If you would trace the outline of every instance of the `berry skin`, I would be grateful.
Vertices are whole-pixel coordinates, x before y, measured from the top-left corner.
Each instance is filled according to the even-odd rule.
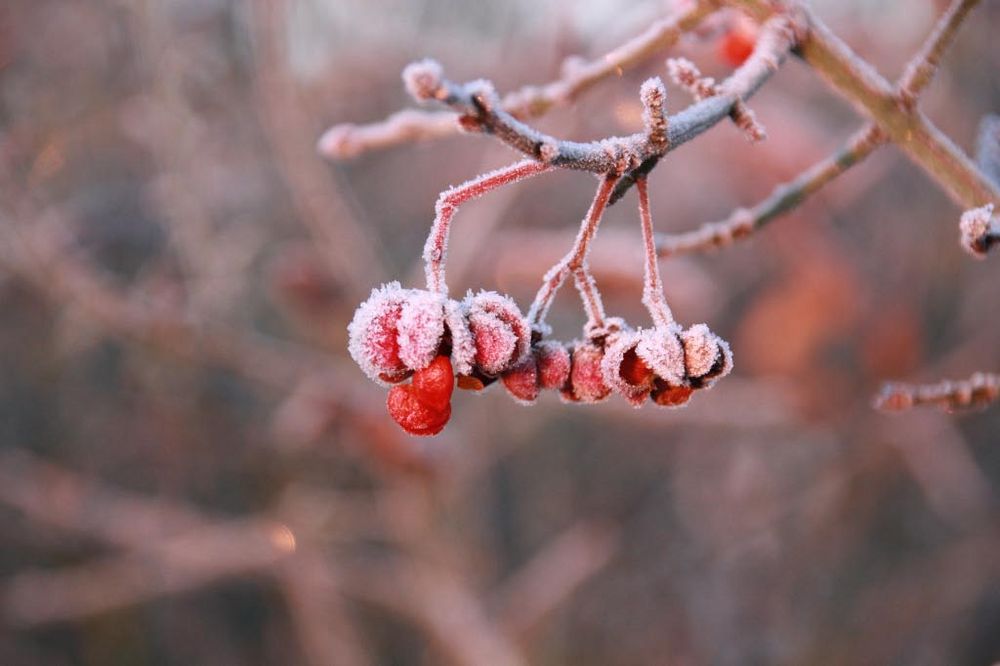
[[[604,380],[607,385],[624,397],[635,407],[640,407],[648,396],[653,385],[654,373],[647,363],[637,353],[636,348],[645,333],[626,331],[613,336],[605,351],[601,368]]]
[[[538,367],[538,382],[541,389],[560,390],[568,382],[571,365],[570,354],[562,343],[554,341],[543,341],[535,344],[533,351]]]
[[[451,362],[447,356],[439,355],[426,368],[415,371],[412,384],[392,386],[387,397],[387,410],[392,417],[408,434],[420,436],[429,436],[438,434],[448,422],[451,414],[450,401],[455,382]]]
[[[496,376],[518,363],[528,353],[530,345],[530,326],[512,299],[493,292],[483,292],[467,296],[468,320],[475,346],[475,366],[486,375]]]
[[[601,365],[604,354],[603,348],[589,342],[579,344],[572,352],[572,362],[568,386],[563,389],[563,396],[567,401],[574,402],[592,403],[602,401],[610,394],[611,390],[604,381]]]
[[[450,404],[446,405],[444,410],[438,410],[423,402],[412,384],[394,386],[390,388],[387,399],[387,408],[390,415],[407,433],[417,436],[431,436],[440,433],[449,420],[451,412]]]
[[[503,373],[501,379],[506,389],[517,402],[527,405],[534,403],[540,393],[538,366],[535,354],[530,354],[517,365]]]
[[[691,386],[671,386],[659,379],[654,383],[654,388],[651,395],[653,402],[660,406],[673,407],[678,407],[684,405],[690,398],[694,390]]]

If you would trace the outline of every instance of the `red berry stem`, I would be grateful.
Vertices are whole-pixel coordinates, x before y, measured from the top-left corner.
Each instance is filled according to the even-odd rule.
[[[660,327],[668,327],[674,323],[674,318],[665,296],[659,266],[648,194],[647,179],[642,177],[635,180],[639,202],[639,209],[645,252],[645,260],[644,283],[642,302],[649,312],[655,326]]]

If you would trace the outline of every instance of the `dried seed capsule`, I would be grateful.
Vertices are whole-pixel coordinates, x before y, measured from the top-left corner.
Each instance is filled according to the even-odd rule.
[[[678,335],[681,329],[676,325],[668,327],[660,327],[650,330],[640,331],[639,336],[639,341],[635,348],[637,356],[652,370],[659,379],[672,386],[679,386],[685,384],[686,372],[684,361],[684,350]]]
[[[684,351],[686,374],[696,388],[708,387],[717,379],[728,374],[732,367],[732,357],[728,344],[718,336],[710,331],[706,324],[698,324],[683,332],[680,336]]]
[[[530,327],[514,301],[508,297],[492,292],[483,291],[475,295],[470,294],[466,299],[469,325],[476,348],[475,364],[486,375],[498,375],[517,363],[527,354],[530,344]]]
[[[654,374],[647,364],[637,355],[636,348],[641,338],[640,333],[628,332],[615,336],[606,349],[602,363],[602,372],[605,383],[637,407],[643,404],[653,386]]]

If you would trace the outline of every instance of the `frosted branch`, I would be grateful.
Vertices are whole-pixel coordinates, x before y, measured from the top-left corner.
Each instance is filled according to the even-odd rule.
[[[516,118],[523,119],[542,116],[555,106],[568,104],[597,84],[651,59],[674,45],[682,34],[693,29],[706,17],[717,10],[717,0],[700,0],[688,4],[686,9],[675,15],[656,21],[642,33],[601,56],[589,61],[577,59],[566,60],[561,77],[546,84],[526,86],[505,96],[502,102],[503,108]],[[368,124],[338,124],[328,130],[318,144],[319,152],[332,159],[346,159],[370,150],[386,148],[406,142],[434,139],[456,134],[460,130],[455,113],[406,110],[394,114],[382,121]]]
[[[992,248],[1000,242],[1000,221],[993,214],[994,207],[992,203],[984,206],[966,211],[962,215],[960,221],[960,242],[963,248],[977,259],[983,259]]]

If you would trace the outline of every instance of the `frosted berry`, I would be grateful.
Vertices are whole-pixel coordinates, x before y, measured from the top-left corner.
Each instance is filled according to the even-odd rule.
[[[538,367],[537,360],[534,354],[528,354],[521,362],[504,372],[501,376],[501,381],[506,389],[517,402],[527,405],[533,403],[537,398],[540,392]]]
[[[399,357],[404,365],[413,370],[419,370],[427,366],[436,357],[443,338],[445,327],[445,297],[441,294],[423,290],[409,290],[407,297],[402,305],[397,324]]]
[[[562,343],[555,341],[543,341],[535,344],[533,348],[533,354],[536,359],[538,370],[538,381],[540,388],[556,390],[560,389],[568,382],[571,364],[570,354]]]
[[[660,406],[675,407],[682,406],[689,400],[694,390],[691,386],[672,386],[661,380],[657,379],[654,384],[654,387],[651,395],[653,402]]]
[[[348,328],[349,338],[349,351],[352,357],[366,375],[373,380],[382,384],[403,381],[410,372],[400,357],[397,326],[403,305],[410,291],[401,289],[398,282],[392,282],[372,291],[371,297],[359,306]]]
[[[604,400],[612,391],[604,381],[601,365],[604,354],[604,350],[599,346],[591,342],[584,342],[579,344],[572,350],[569,383],[562,391],[563,399],[572,402],[592,403]]]
[[[679,336],[680,329],[675,325],[667,327],[658,327],[654,329],[642,331],[635,349],[637,355],[655,374],[659,379],[673,386],[678,386],[685,383],[686,374],[684,351]]]
[[[729,373],[732,367],[732,357],[728,344],[716,335],[704,324],[698,324],[683,332],[680,336],[684,350],[686,372],[692,383],[699,388],[710,386],[717,379]]]
[[[475,345],[475,363],[479,370],[488,375],[498,375],[516,364],[527,354],[530,343],[530,326],[512,299],[493,292],[484,291],[474,295],[469,295],[466,300],[469,326]]]

